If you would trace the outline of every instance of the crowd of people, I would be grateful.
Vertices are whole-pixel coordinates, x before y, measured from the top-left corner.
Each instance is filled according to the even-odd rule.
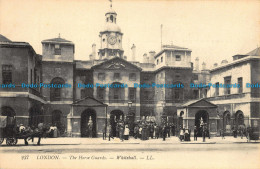
[[[108,135],[108,139],[109,141],[115,137],[120,138],[121,141],[128,140],[129,136],[133,136],[134,139],[148,140],[149,139],[157,139],[162,138],[164,142],[165,141],[167,137],[174,136],[176,135],[175,125],[171,123],[167,123],[160,125],[153,121],[149,121],[141,120],[133,124],[125,123],[123,120],[119,119],[113,127],[110,123],[107,128],[107,133],[105,129],[106,128],[104,125],[103,132],[103,139],[106,139],[106,132]]]

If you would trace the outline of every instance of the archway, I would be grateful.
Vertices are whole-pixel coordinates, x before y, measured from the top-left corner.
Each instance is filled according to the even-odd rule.
[[[43,114],[41,110],[37,107],[33,107],[29,109],[29,126],[33,127],[37,127],[40,122],[41,124],[44,120]]]
[[[208,112],[204,110],[199,110],[195,115],[195,125],[198,130],[198,137],[201,137],[202,135],[203,129],[201,125],[202,123],[207,125],[206,126],[208,129],[209,116]]]
[[[223,114],[223,130],[228,133],[232,132],[231,131],[231,115],[229,111],[225,111]]]
[[[81,137],[96,137],[96,114],[95,110],[91,109],[86,109],[86,110],[82,112],[81,117]]]
[[[120,110],[113,110],[110,114],[110,124],[112,129],[113,135],[114,138],[116,135],[116,127],[119,120],[119,119],[124,120],[124,113]]]
[[[16,115],[14,110],[10,107],[6,106],[5,106],[1,108],[1,113],[0,113],[2,116],[15,117],[15,115]]]
[[[59,110],[54,110],[52,113],[52,125],[56,125],[61,135],[62,134],[65,132],[65,127],[63,123],[62,122],[62,112]]]
[[[235,127],[238,128],[239,128],[240,124],[242,127],[244,124],[244,116],[243,112],[239,110],[239,111],[236,112],[235,117]]]

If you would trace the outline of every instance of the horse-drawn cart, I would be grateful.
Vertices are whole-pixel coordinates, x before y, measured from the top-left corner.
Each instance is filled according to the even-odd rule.
[[[4,141],[5,138],[6,140],[6,144],[12,146],[17,144],[19,138],[20,139],[27,139],[29,137],[29,133],[24,133],[26,132],[21,133],[19,132],[19,128],[16,126],[15,119],[14,117],[4,116],[0,116],[0,146]]]

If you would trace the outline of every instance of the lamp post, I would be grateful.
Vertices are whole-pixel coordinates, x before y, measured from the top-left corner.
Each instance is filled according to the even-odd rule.
[[[129,116],[132,116],[131,110],[132,106],[132,102],[130,100],[128,103],[128,110],[127,119],[127,123],[131,134],[131,136],[133,131],[133,127],[134,125],[132,123],[132,118]]]

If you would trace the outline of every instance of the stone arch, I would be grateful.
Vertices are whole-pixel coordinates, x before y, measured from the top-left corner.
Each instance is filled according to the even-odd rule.
[[[96,127],[97,129],[96,124],[96,111],[93,109],[89,108],[85,110],[81,113],[81,137],[95,137],[97,136]]]

